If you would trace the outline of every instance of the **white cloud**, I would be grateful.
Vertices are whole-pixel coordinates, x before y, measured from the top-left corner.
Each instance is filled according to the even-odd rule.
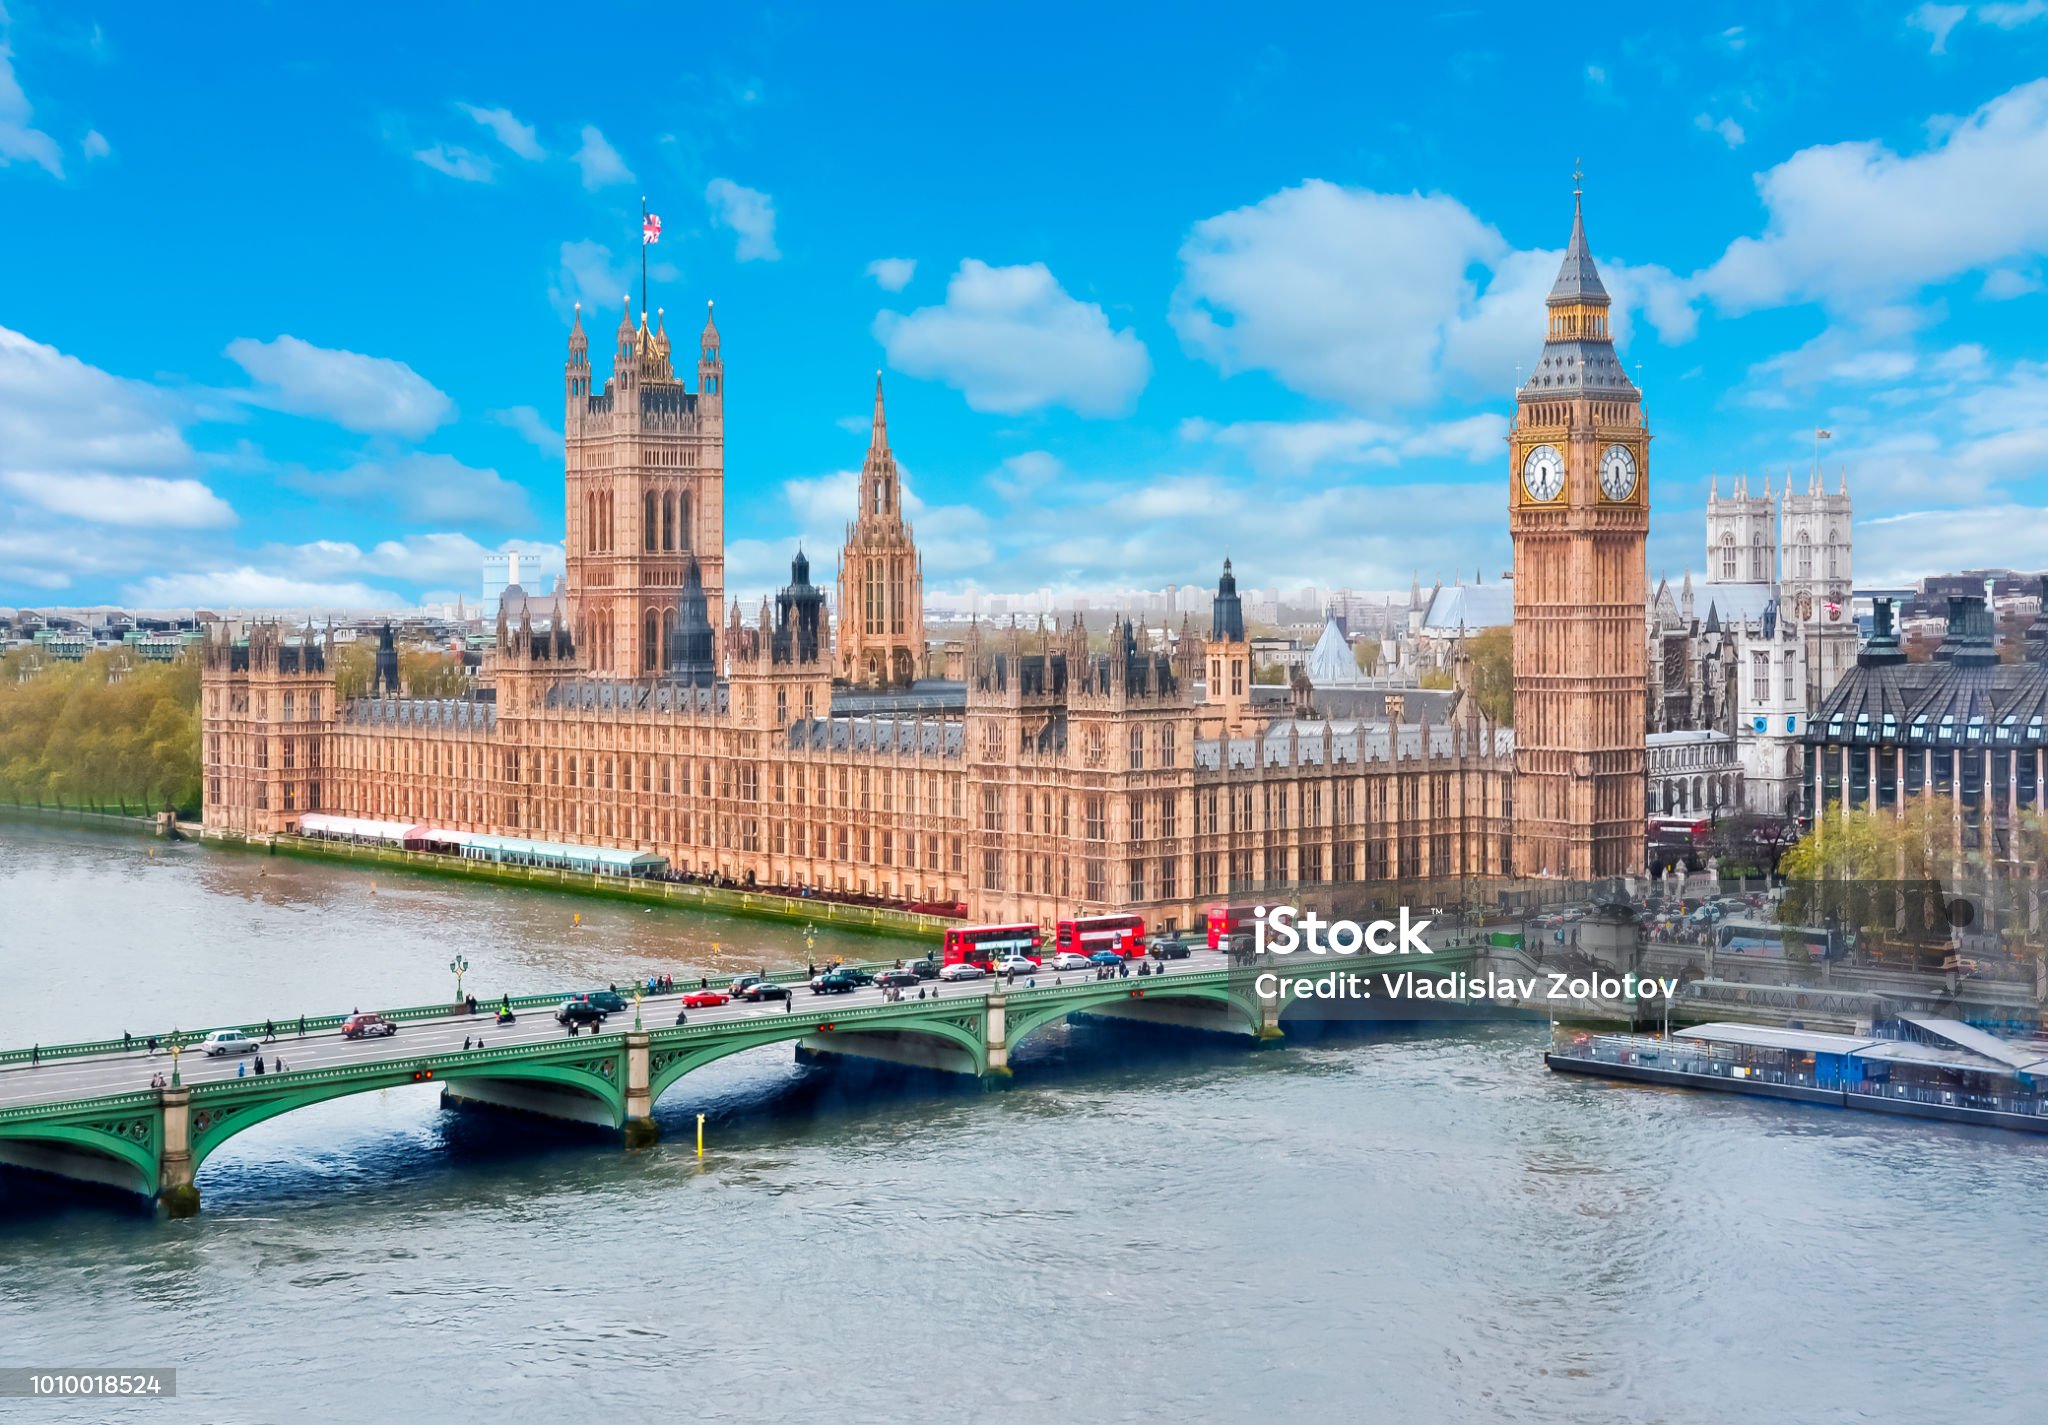
[[[1930,126],[1934,141],[1921,153],[1903,156],[1871,140],[1808,147],[1758,177],[1757,184],[1770,216],[1763,236],[1738,238],[1698,280],[1700,289],[1731,313],[1810,300],[1842,307],[1909,292],[1977,270],[2048,253],[2048,78],[2020,85],[1960,119],[1937,119]]]
[[[902,314],[887,310],[877,315],[873,328],[893,367],[915,376],[939,379],[962,391],[973,410],[1014,414],[1060,404],[1089,417],[1127,413],[1149,379],[1152,362],[1134,330],[1113,330],[1101,306],[1070,297],[1042,263],[1000,268],[967,258],[949,280],[945,303]]]
[[[1561,261],[1562,249],[1516,250],[1460,202],[1445,195],[1384,194],[1314,180],[1196,224],[1180,251],[1184,274],[1172,300],[1171,317],[1186,346],[1227,373],[1264,369],[1294,390],[1378,413],[1434,403],[1452,383],[1471,391],[1505,393],[1513,387],[1515,364],[1533,362],[1544,339],[1544,301]],[[1614,301],[1613,331],[1626,349],[1635,312],[1647,315],[1667,342],[1689,340],[1696,324],[1686,284],[1662,267],[1605,260],[1599,265]]]
[[[1032,498],[1065,476],[1066,468],[1059,458],[1044,450],[1032,450],[1008,456],[988,478],[988,482],[1005,500],[1014,501]]]
[[[525,490],[491,469],[471,467],[445,454],[414,453],[387,459],[367,459],[338,472],[288,474],[287,482],[320,497],[358,502],[420,522],[478,524],[497,528],[524,523],[531,517]]]
[[[412,157],[429,168],[460,181],[486,183],[493,181],[495,176],[495,165],[489,157],[458,146],[437,143],[414,151]]]
[[[202,482],[187,478],[170,479],[152,476],[9,471],[0,475],[0,481],[23,500],[48,512],[96,524],[173,528],[211,528],[235,524],[237,518],[231,507]]]
[[[564,454],[564,434],[554,428],[532,406],[519,406],[491,412],[493,419],[515,432],[545,454],[558,457]]]
[[[375,578],[400,580],[413,587],[438,583],[469,587],[476,586],[485,554],[519,553],[522,583],[530,589],[543,586],[528,580],[531,571],[543,576],[561,573],[564,563],[563,546],[528,540],[508,540],[493,548],[460,533],[435,532],[382,541],[366,549],[349,542],[328,540],[265,550],[265,563],[291,569],[295,576],[325,581]]]
[[[489,108],[458,102],[455,106],[477,123],[491,132],[500,144],[518,157],[529,160],[538,160],[545,157],[545,151],[539,143],[533,126],[523,123],[506,108]]]
[[[1968,14],[1968,6],[1959,4],[1924,3],[1908,14],[1906,22],[1909,27],[1923,31],[1931,36],[1930,53],[1945,54],[1949,35]]]
[[[1987,300],[1997,301],[2008,300],[2042,290],[2042,281],[2034,273],[2011,268],[1998,268],[1987,274],[1980,288],[1979,295]]]
[[[123,593],[127,604],[157,608],[208,608],[216,611],[267,609],[315,610],[388,609],[407,607],[411,603],[390,590],[355,582],[325,582],[265,571],[249,565],[155,576],[130,584]]]
[[[4,7],[0,7],[0,167],[20,161],[31,162],[58,178],[64,177],[60,146],[50,135],[32,126],[32,106],[14,74],[11,46],[8,41],[7,16]]]
[[[733,231],[737,235],[736,258],[740,261],[774,261],[781,256],[775,240],[776,215],[772,195],[740,185],[723,177],[713,179],[707,186],[705,194],[715,224]]]
[[[264,388],[244,396],[252,402],[292,413],[326,419],[353,431],[419,438],[453,418],[456,409],[450,398],[401,361],[315,346],[288,334],[270,342],[237,337],[224,352]]]
[[[899,292],[912,280],[916,266],[916,259],[902,258],[881,258],[869,263],[865,270],[881,289],[891,292]]]
[[[573,157],[581,170],[583,186],[591,191],[616,183],[632,181],[633,174],[620,155],[594,125],[584,125],[580,131],[581,145]]]
[[[1410,458],[1452,457],[1479,464],[1501,460],[1508,423],[1503,415],[1487,413],[1415,428],[1360,418],[1342,418],[1296,421],[1248,421],[1215,426],[1200,420],[1182,423],[1182,438],[1243,451],[1254,469],[1263,474],[1298,474],[1330,466],[1395,466]]]
[[[1731,149],[1742,146],[1747,136],[1741,125],[1731,117],[1716,118],[1710,114],[1703,112],[1695,116],[1694,125],[1700,131],[1718,136]]]
[[[616,259],[608,246],[591,240],[561,243],[558,268],[550,284],[550,294],[556,306],[565,309],[573,302],[580,302],[588,315],[586,329],[590,328],[598,312],[612,309],[629,290],[636,275]]]
[[[2048,0],[1997,0],[1997,3],[1987,3],[1976,6],[1974,14],[1976,19],[2000,29],[2011,30],[2031,24],[2048,14]]]
[[[88,131],[81,143],[81,151],[88,160],[95,160],[109,156],[111,150],[110,143],[97,129]]]
[[[2028,570],[2043,568],[2044,554],[2038,531],[2048,526],[2048,505],[1997,504],[1958,509],[1916,511],[1857,520],[1855,556],[1857,580],[1877,585],[1909,584],[1925,576],[1971,568],[2006,567]]]
[[[163,470],[188,464],[193,456],[178,425],[176,404],[153,386],[117,377],[12,330],[0,326],[0,469],[44,472],[124,470]]]

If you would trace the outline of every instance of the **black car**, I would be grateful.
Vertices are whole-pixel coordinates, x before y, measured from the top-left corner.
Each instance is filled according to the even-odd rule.
[[[908,962],[905,969],[912,973],[920,980],[937,980],[941,966],[936,960],[927,958]]]
[[[875,976],[875,984],[885,987],[905,988],[916,987],[921,983],[921,976],[912,969],[905,968],[882,971]]]
[[[860,982],[851,975],[841,971],[832,971],[822,975],[812,982],[811,988],[814,994],[849,993],[859,987]]]
[[[856,987],[869,986],[876,983],[876,977],[872,972],[852,966],[840,965],[828,973],[849,978]]]
[[[785,1000],[791,997],[788,986],[768,981],[757,981],[746,986],[736,994],[735,998],[747,1002],[756,1003],[774,1000]]]
[[[1189,958],[1191,954],[1190,946],[1178,939],[1164,939],[1154,943],[1151,954],[1161,960],[1176,960]]]
[[[555,1017],[558,1023],[564,1025],[588,1025],[601,1028],[606,1016],[605,1011],[587,1000],[580,999],[565,1002],[558,1011]]]
[[[607,989],[577,995],[578,1002],[587,1003],[607,1014],[624,1012],[628,1007],[625,998],[615,991]]]

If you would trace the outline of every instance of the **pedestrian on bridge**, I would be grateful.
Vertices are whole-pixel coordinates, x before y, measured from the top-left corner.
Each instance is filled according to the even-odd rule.
[[[306,1018],[303,1014],[299,1017],[298,1026],[298,1034],[301,1038],[305,1037],[307,1030],[307,1023]]]
[[[128,1051],[132,1049],[132,1036],[129,1032],[124,1030],[122,1038],[124,1052]]]
[[[469,1036],[465,1036],[463,1047],[463,1051],[466,1052],[470,1050],[471,1046],[471,1039]]]
[[[285,1063],[280,1056],[273,1056],[271,1067],[273,1073],[281,1073],[285,1072]]]
[[[265,1031],[265,1038],[266,1042],[274,1041],[276,1037],[276,1033],[274,1021],[266,1020]]]
[[[247,1066],[245,1062],[237,1060],[237,1078],[246,1077],[247,1071]]]
[[[155,1036],[149,1036],[146,1041],[146,1051],[149,1056],[154,1056],[158,1051],[158,1044]]]
[[[31,1066],[38,1066],[40,1061],[39,1043],[32,1046],[30,1062]]]
[[[256,1075],[260,1076],[265,1073],[265,1063],[262,1055],[260,1052],[255,1056],[254,1065],[254,1071]]]

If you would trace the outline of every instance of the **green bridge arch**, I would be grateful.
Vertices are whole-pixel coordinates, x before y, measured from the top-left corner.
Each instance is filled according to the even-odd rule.
[[[736,1053],[823,1034],[853,1040],[863,1034],[880,1031],[912,1033],[939,1040],[967,1051],[979,1065],[986,1063],[985,1015],[979,1003],[959,1017],[907,1012],[895,1017],[864,1017],[842,1026],[827,1015],[823,1022],[834,1026],[826,1030],[814,1019],[753,1021],[737,1027],[707,1026],[702,1030],[656,1031],[650,1036],[649,1102],[653,1102],[688,1073]]]
[[[0,1123],[0,1141],[48,1145],[86,1153],[134,1170],[140,1191],[153,1192],[158,1179],[161,1152],[160,1123],[153,1106],[114,1116],[98,1113],[72,1120],[33,1119],[20,1122]]]
[[[608,1109],[614,1128],[625,1122],[624,1054],[614,1050],[584,1057],[585,1063],[569,1064],[512,1060],[496,1063],[448,1063],[426,1060],[394,1066],[390,1072],[287,1087],[271,1095],[240,1094],[229,1098],[195,1094],[192,1106],[191,1151],[195,1172],[215,1150],[240,1133],[288,1112],[345,1097],[428,1082],[440,1084],[470,1079],[530,1082],[571,1089],[598,1101]],[[612,1065],[608,1075],[592,1067],[602,1061]],[[418,1072],[430,1072],[430,1079],[415,1079]]]
[[[1130,980],[1103,981],[1099,991],[1060,989],[1059,997],[1047,1003],[1015,1004],[1008,1010],[1006,1044],[1012,1051],[1031,1033],[1068,1015],[1104,1005],[1129,1003],[1133,1000],[1195,999],[1225,1004],[1241,1018],[1247,1031],[1256,1035],[1261,1023],[1258,1002],[1225,984],[1170,985],[1153,980],[1134,985]]]

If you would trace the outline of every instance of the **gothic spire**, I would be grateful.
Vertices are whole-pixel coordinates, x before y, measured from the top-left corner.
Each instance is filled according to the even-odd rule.
[[[1584,232],[1581,191],[1575,185],[1573,227],[1568,245],[1558,276],[1548,297],[1549,306],[1584,302],[1606,304],[1609,299],[1590,252]]]
[[[878,370],[876,378],[870,448],[871,452],[887,452],[888,447],[882,378],[882,373]]]

